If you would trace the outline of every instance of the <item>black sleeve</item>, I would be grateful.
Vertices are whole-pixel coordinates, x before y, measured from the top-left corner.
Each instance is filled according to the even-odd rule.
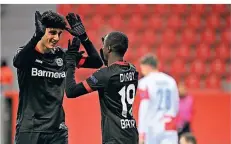
[[[100,56],[99,55],[99,54],[94,46],[90,40],[89,39],[85,41],[82,41],[82,43],[84,47],[85,48],[88,55],[88,57],[83,57],[82,61],[80,61],[78,65],[77,66],[77,67],[90,68],[98,68],[102,67],[103,63]]]
[[[14,67],[19,68],[17,69],[24,68],[30,66],[30,65],[33,61],[35,57],[35,48],[39,40],[39,39],[33,36],[31,40],[23,47],[21,47],[17,50],[16,54],[13,59],[13,63]]]
[[[85,49],[89,57],[90,56],[96,56],[97,57],[98,56],[99,57],[98,53],[96,49],[92,43],[88,38],[86,41],[81,41],[81,42]]]
[[[85,94],[95,91],[98,89],[103,87],[104,85],[103,81],[103,77],[102,77],[99,71],[96,72],[90,77],[86,80],[77,84],[75,80],[75,74],[74,76],[75,70],[75,68],[74,63],[73,65],[68,67],[66,81],[66,89],[65,87],[66,94],[68,98],[73,98],[78,97]]]
[[[66,85],[65,89],[66,95],[68,98],[75,98],[77,97],[88,93],[84,86],[83,87],[83,83],[82,82],[77,84],[75,80],[75,64],[70,64],[72,65],[68,65],[66,80]]]

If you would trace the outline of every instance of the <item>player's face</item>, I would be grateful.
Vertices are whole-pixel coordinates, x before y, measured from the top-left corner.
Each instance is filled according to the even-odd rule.
[[[45,34],[42,38],[42,42],[45,47],[48,48],[54,48],[57,44],[60,39],[61,33],[62,35],[63,30],[58,28],[46,28],[46,30]]]

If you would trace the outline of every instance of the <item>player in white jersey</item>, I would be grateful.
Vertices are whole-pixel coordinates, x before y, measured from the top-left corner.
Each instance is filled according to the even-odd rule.
[[[178,90],[176,82],[172,77],[162,72],[158,72],[158,63],[156,57],[148,53],[141,61],[141,71],[144,77],[140,80],[138,85],[138,89],[140,93],[141,101],[139,109],[139,117],[138,121],[139,121],[138,125],[140,137],[140,144],[178,144],[178,137],[176,127],[176,116],[178,112],[179,98]]]

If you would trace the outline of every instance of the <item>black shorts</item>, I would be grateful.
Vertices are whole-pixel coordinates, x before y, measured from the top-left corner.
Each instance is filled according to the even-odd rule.
[[[20,132],[16,133],[15,138],[15,140],[14,144],[68,144],[68,132],[67,130],[64,130],[60,131],[53,133],[34,132]]]

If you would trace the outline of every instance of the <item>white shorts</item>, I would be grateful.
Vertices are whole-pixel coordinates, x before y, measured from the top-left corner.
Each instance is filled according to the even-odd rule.
[[[159,133],[155,135],[151,135],[153,136],[147,134],[146,137],[145,144],[178,144],[178,135],[176,131],[172,132],[173,131],[167,131],[165,132]]]

